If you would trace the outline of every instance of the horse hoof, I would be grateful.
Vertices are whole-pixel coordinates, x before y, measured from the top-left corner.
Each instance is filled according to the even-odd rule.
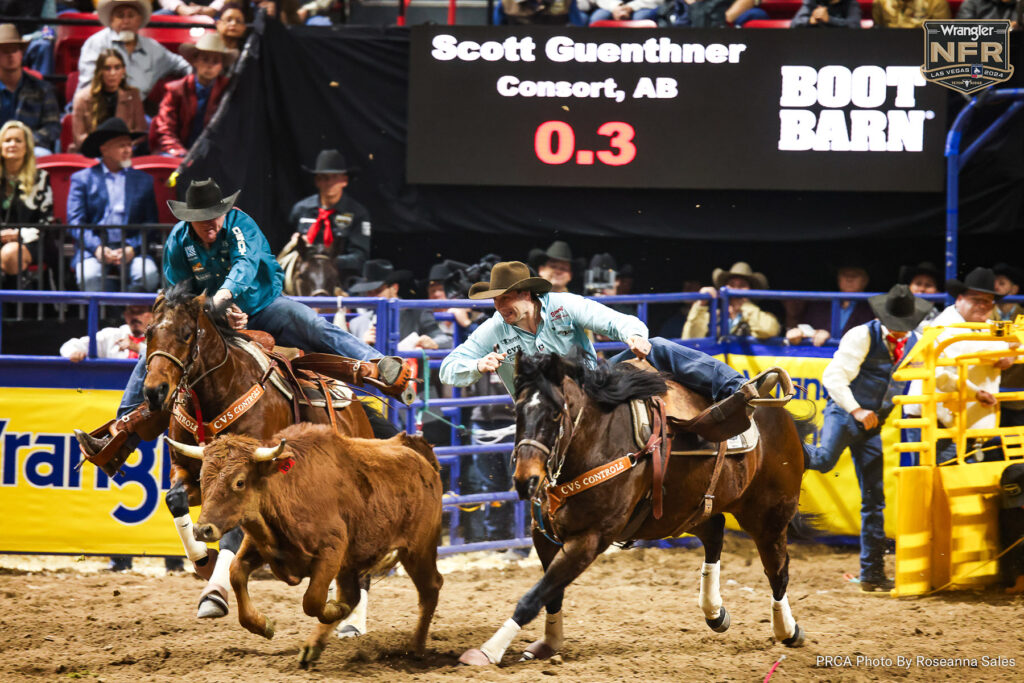
[[[707,624],[715,633],[722,633],[728,630],[731,624],[731,616],[724,607],[721,607],[719,616],[714,619],[706,619]]]
[[[783,644],[788,647],[800,647],[804,645],[805,637],[805,631],[796,623],[794,635],[782,641]]]
[[[306,670],[310,664],[318,660],[324,648],[318,645],[310,646],[306,645],[301,648],[299,656],[299,667]]]
[[[519,661],[544,660],[552,657],[557,653],[542,639],[532,643],[527,647]]]
[[[222,618],[228,614],[227,593],[219,587],[210,583],[201,595],[197,613],[197,618]]]
[[[341,638],[355,638],[364,635],[363,631],[351,624],[347,624],[338,628],[335,633],[336,637]]]
[[[458,660],[460,664],[472,666],[488,666],[493,664],[482,650],[473,648],[466,651],[462,654]]]
[[[194,573],[204,580],[209,581],[212,576],[218,555],[218,549],[208,548],[205,560],[199,560],[202,564],[193,563]]]

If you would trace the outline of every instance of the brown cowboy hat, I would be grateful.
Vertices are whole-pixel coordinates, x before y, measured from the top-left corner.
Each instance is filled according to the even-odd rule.
[[[13,23],[0,24],[0,45],[6,45],[17,44],[21,46],[22,52],[27,48],[29,41],[23,40],[16,27]]]
[[[111,23],[114,10],[120,7],[132,7],[138,11],[142,18],[140,26],[145,26],[149,21],[152,11],[152,7],[150,3],[139,0],[100,0],[97,4],[96,9],[96,13],[99,20],[102,25],[109,27]]]
[[[892,287],[888,293],[876,295],[869,298],[868,302],[876,316],[885,327],[891,331],[898,332],[904,332],[914,330],[933,308],[933,304],[926,300],[914,296],[907,285],[897,284]]]
[[[740,261],[733,264],[728,271],[717,267],[712,274],[712,280],[715,287],[719,288],[725,286],[728,280],[733,277],[740,277],[747,280],[752,289],[768,289],[768,282],[766,277],[761,273],[754,271],[748,263]]]
[[[222,54],[225,69],[229,69],[236,60],[239,54],[237,50],[228,48],[219,34],[215,32],[210,32],[205,34],[195,43],[184,43],[179,48],[179,52],[184,58],[190,62],[194,62],[200,52],[207,52]]]
[[[470,299],[491,299],[509,291],[529,291],[541,294],[549,292],[552,286],[551,282],[545,279],[537,277],[531,277],[529,268],[525,263],[515,261],[497,263],[492,268],[489,282],[480,282],[471,286],[468,295]]]

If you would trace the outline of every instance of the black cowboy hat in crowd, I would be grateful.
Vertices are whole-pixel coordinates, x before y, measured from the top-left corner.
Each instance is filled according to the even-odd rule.
[[[406,281],[412,274],[406,270],[395,270],[391,262],[383,259],[372,259],[364,263],[362,280],[350,286],[348,290],[350,294],[359,294],[371,291],[380,287]]]
[[[930,302],[914,296],[907,285],[897,284],[892,287],[888,293],[869,297],[868,302],[876,316],[887,329],[897,332],[906,332],[915,329],[934,307]]]
[[[993,294],[996,300],[1003,298],[995,290],[994,286],[995,278],[995,274],[992,269],[981,267],[976,267],[961,281],[957,279],[950,279],[946,284],[946,290],[950,295],[958,296],[970,290]]]
[[[572,262],[573,260],[571,249],[565,241],[556,240],[545,250],[535,248],[530,251],[528,257],[528,262],[535,270],[550,260],[558,260]]]
[[[318,155],[313,168],[302,166],[303,170],[313,174],[333,174],[337,173],[354,174],[358,169],[353,166],[350,166],[342,153],[335,149],[322,150]]]
[[[167,200],[167,204],[170,210],[177,219],[188,222],[202,221],[215,219],[231,210],[241,190],[223,198],[221,188],[212,178],[201,181],[192,181],[186,192],[186,201]]]
[[[1021,269],[1003,262],[993,265],[992,270],[996,276],[1002,276],[1007,278],[1016,285],[1020,286],[1024,285],[1024,273]]]
[[[898,278],[898,282],[902,284],[910,284],[915,277],[919,275],[925,275],[932,278],[935,282],[938,289],[943,291],[944,287],[944,274],[934,263],[927,261],[923,261],[915,265],[905,265],[900,267]]]
[[[439,263],[434,264],[431,268],[428,275],[427,283],[438,282],[443,282],[456,273],[471,267],[467,264],[452,260],[447,259]]]
[[[490,281],[476,283],[471,286],[468,295],[470,299],[489,299],[494,298],[509,291],[530,291],[542,294],[551,291],[552,283],[543,278],[531,276],[531,271],[525,263],[515,261],[497,263],[491,268]]]
[[[103,144],[115,138],[128,136],[133,141],[148,135],[144,132],[131,132],[124,120],[117,117],[111,117],[100,124],[86,137],[79,152],[86,157],[96,158],[101,155],[100,149]]]

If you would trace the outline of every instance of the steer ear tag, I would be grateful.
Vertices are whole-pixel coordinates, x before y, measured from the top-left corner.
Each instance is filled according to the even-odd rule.
[[[282,473],[286,474],[292,467],[295,463],[294,457],[288,456],[289,457],[277,460],[278,464],[278,470]]]

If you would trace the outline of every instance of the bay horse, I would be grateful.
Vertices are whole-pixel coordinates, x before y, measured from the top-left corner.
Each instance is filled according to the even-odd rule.
[[[211,424],[261,384],[267,385],[260,396],[247,410],[228,422],[221,432],[239,434],[264,440],[296,421],[292,401],[266,381],[266,373],[253,356],[242,348],[238,341],[250,338],[230,328],[221,314],[216,314],[204,295],[194,296],[187,281],[170,288],[154,305],[154,319],[147,332],[147,372],[144,384],[144,394],[151,410],[160,410],[170,416],[176,408],[185,408],[185,419],[170,419],[169,437],[179,443],[198,445],[197,433],[183,426],[193,417],[192,423],[209,420]],[[188,508],[201,503],[200,479],[201,461],[181,455],[172,448],[170,455],[172,466],[169,489],[164,500],[177,524],[187,524]],[[220,556],[211,551],[209,561],[217,560],[210,579],[201,596],[198,617],[221,617],[227,614],[227,570],[242,541],[242,529],[236,528],[225,533],[220,543]],[[336,410],[336,431],[347,436],[373,438],[374,434],[365,407],[354,398],[346,408]],[[325,408],[301,405],[297,421],[327,424],[331,420]],[[354,636],[365,632],[366,593],[354,613]],[[187,552],[190,541],[182,533]],[[201,554],[202,544],[191,554]]]
[[[300,234],[292,240],[294,257],[285,259],[287,264],[285,289],[286,293],[297,296],[337,296],[342,295],[341,281],[335,261],[338,246],[343,241],[335,239],[329,247],[319,242],[309,245]]]
[[[653,457],[638,452],[631,422],[630,401],[666,396],[675,407],[684,401],[695,416],[708,406],[708,401],[655,372],[641,369],[638,362],[593,365],[576,358],[546,354],[519,358],[515,390],[516,434],[514,482],[520,498],[533,500],[534,515],[533,540],[545,574],[519,601],[512,616],[482,647],[465,651],[459,661],[471,665],[497,664],[518,631],[546,608],[545,636],[528,646],[521,661],[553,657],[563,645],[563,597],[565,588],[614,542],[661,539],[689,532],[701,539],[705,552],[698,603],[711,630],[726,631],[732,619],[722,604],[718,581],[726,512],[731,513],[754,540],[771,587],[771,629],[776,640],[792,647],[803,645],[804,631],[794,622],[787,596],[789,557],[786,542],[787,525],[797,511],[803,465],[801,438],[797,420],[783,407],[757,407],[752,416],[761,436],[755,448],[744,454],[720,456],[720,477],[711,491],[717,457],[686,455],[670,457],[664,475],[663,511],[658,519],[651,512]],[[676,431],[673,446],[687,450],[697,445],[697,436]],[[594,473],[628,455],[622,468],[615,465],[603,475]],[[566,495],[575,486],[583,490]]]

